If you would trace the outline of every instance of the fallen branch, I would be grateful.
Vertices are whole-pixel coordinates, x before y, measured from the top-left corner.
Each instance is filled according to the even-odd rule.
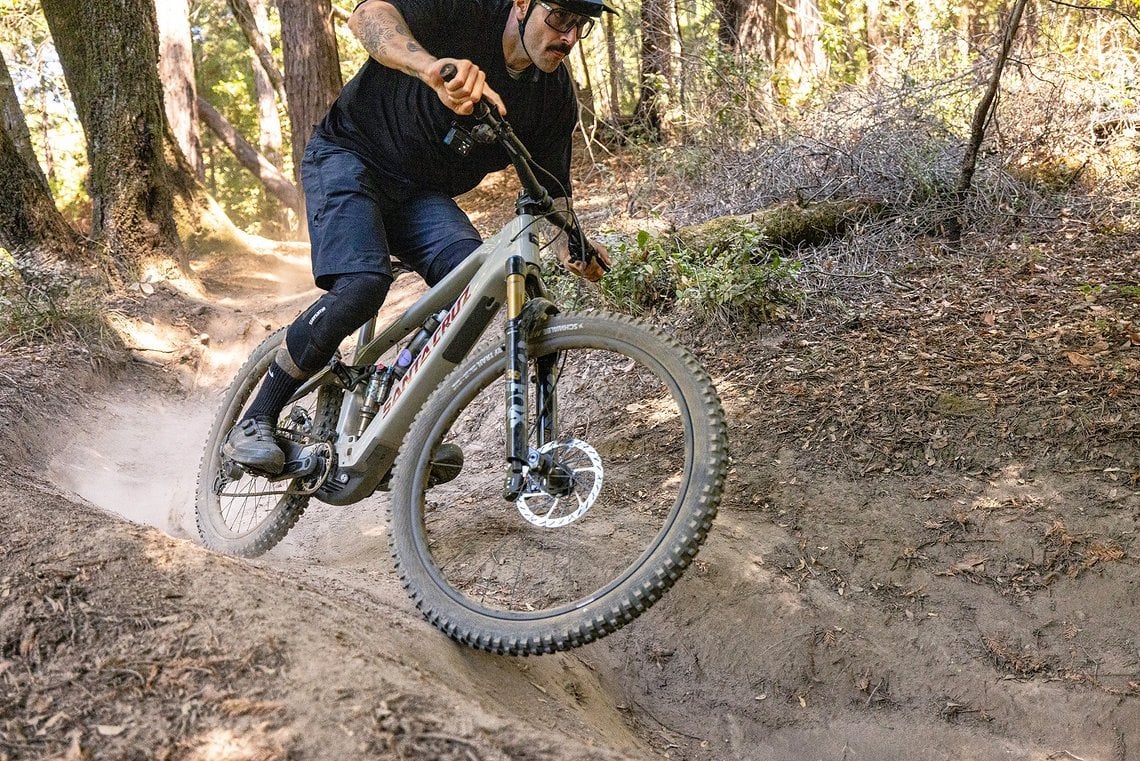
[[[222,141],[244,167],[260,180],[267,190],[284,204],[300,214],[303,207],[301,195],[296,186],[285,177],[282,172],[266,159],[207,101],[199,96],[197,100],[200,118]]]
[[[850,226],[880,215],[884,207],[883,202],[866,199],[853,199],[841,201],[829,201],[805,205],[783,204],[744,215],[719,217],[700,224],[679,228],[674,234],[682,248],[700,251],[730,247],[743,234],[757,237],[759,243],[790,253],[803,246],[817,246],[841,236]]]

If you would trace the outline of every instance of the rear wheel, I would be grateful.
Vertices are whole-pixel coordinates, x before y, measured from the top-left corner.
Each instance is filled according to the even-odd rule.
[[[277,481],[245,471],[222,454],[222,446],[230,430],[236,423],[273,362],[277,350],[284,339],[284,328],[269,337],[254,351],[227,390],[209,436],[200,467],[196,499],[197,525],[204,544],[214,550],[234,555],[253,557],[267,552],[283,538],[303,513],[318,480],[332,464],[332,441],[343,395],[340,387],[322,386],[286,408],[277,424],[277,439],[305,446],[324,441],[321,454],[327,459],[325,466],[309,477]]]
[[[720,500],[728,461],[724,415],[710,378],[689,352],[661,331],[625,317],[591,314],[554,317],[530,340],[530,444],[533,461],[519,499],[505,500],[505,353],[500,346],[468,359],[435,393],[415,421],[397,461],[391,505],[391,545],[403,583],[425,616],[448,635],[469,645],[496,652],[518,654],[551,652],[577,646],[616,630],[649,608],[680,576],[705,538]],[[557,425],[546,442],[536,441],[535,377],[541,367],[554,367]],[[447,446],[462,449],[463,465],[457,476],[445,483],[431,487],[431,462]]]

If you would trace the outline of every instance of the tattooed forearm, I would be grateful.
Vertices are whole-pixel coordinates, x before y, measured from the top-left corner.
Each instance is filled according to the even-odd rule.
[[[365,49],[374,56],[381,59],[390,55],[395,50],[415,43],[406,24],[397,18],[393,12],[375,12],[363,16],[358,26],[357,35]]]
[[[381,64],[404,72],[412,76],[419,76],[425,62],[431,60],[429,55],[413,36],[409,28],[397,9],[386,3],[375,2],[362,5],[350,20],[350,27],[368,53]]]
[[[410,30],[404,22],[400,21],[397,25],[395,31],[397,36],[406,38],[405,49],[410,52],[417,53],[424,50],[414,38]]]

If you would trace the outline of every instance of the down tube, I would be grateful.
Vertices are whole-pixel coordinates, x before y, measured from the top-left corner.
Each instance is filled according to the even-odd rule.
[[[415,416],[433,391],[463,358],[470,346],[462,344],[476,341],[481,330],[494,316],[505,301],[505,285],[501,263],[504,257],[492,255],[487,263],[477,271],[468,286],[463,289],[448,315],[402,379],[394,388],[379,414],[355,445],[338,454],[340,458],[340,471],[352,474],[370,467],[373,455],[380,446],[394,454],[398,449]],[[496,259],[499,266],[489,266]]]

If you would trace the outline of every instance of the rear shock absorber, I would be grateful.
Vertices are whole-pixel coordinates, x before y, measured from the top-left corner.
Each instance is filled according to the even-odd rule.
[[[426,345],[447,314],[446,310],[428,317],[412,340],[400,351],[392,365],[386,367],[379,361],[373,369],[366,391],[360,414],[360,424],[356,435],[361,436],[388,397],[394,384],[405,375],[416,357]]]

